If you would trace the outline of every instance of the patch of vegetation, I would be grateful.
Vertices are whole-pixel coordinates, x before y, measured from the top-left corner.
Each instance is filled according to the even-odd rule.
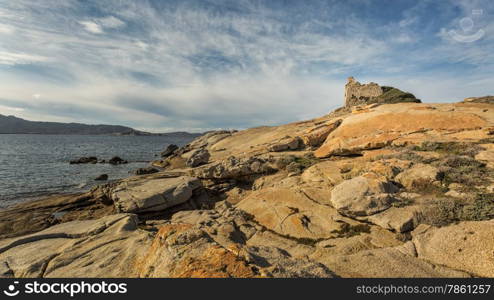
[[[424,223],[437,226],[443,226],[462,221],[480,221],[489,220],[494,218],[494,193],[477,193],[474,199],[469,201],[464,199],[450,198],[442,199],[438,200],[434,206],[430,208],[424,217]]]
[[[314,153],[308,153],[301,157],[295,157],[294,162],[298,163],[299,164],[305,169],[310,167],[311,166],[320,162],[320,159],[316,158],[313,154]]]
[[[346,238],[358,235],[362,233],[370,233],[370,226],[367,224],[363,224],[351,225],[347,223],[342,223],[341,229],[331,231],[331,233],[336,233],[338,238]]]
[[[411,205],[415,202],[411,199],[407,198],[401,198],[396,201],[392,202],[391,206],[399,208]]]
[[[414,146],[413,145],[412,150],[417,151],[432,151],[450,155],[457,155],[468,156],[473,157],[483,149],[481,147],[473,143],[444,142],[438,142],[426,141],[420,145]]]
[[[482,184],[491,171],[490,169],[486,168],[486,164],[467,156],[449,156],[444,159],[434,164],[440,168],[444,175],[442,179],[443,184],[447,186],[452,183],[457,183],[474,188],[478,185]]]
[[[396,154],[380,155],[376,156],[371,160],[374,161],[384,159],[389,159],[393,158],[402,160],[406,160],[411,161],[416,163],[420,163],[429,164],[439,159],[435,158],[426,158],[416,153],[409,149],[405,149]]]
[[[382,86],[384,87],[381,87],[383,91],[383,94],[370,100],[368,103],[400,103],[405,102],[420,103],[421,101],[414,96],[414,95],[410,93],[404,92],[396,88],[386,86]]]
[[[289,165],[292,168],[296,167],[302,170],[306,169],[315,164],[319,163],[321,160],[317,158],[311,153],[308,153],[303,156],[288,155],[281,158],[278,162],[278,166],[283,169],[283,168],[287,168]]]

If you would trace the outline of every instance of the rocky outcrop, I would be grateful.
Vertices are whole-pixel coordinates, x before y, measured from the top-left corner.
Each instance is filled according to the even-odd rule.
[[[314,152],[315,156],[319,158],[329,157],[335,155],[348,155],[361,154],[364,150],[378,149],[393,145],[400,146],[415,144],[436,139],[443,141],[458,141],[459,135],[452,135],[468,131],[475,132],[479,139],[489,137],[488,131],[478,130],[484,127],[488,128],[490,123],[486,118],[491,118],[487,112],[480,110],[473,112],[470,108],[463,106],[449,106],[445,105],[433,106],[422,104],[407,104],[398,105],[383,105],[375,107],[364,113],[353,114],[344,119],[340,126],[329,135],[323,145]],[[452,108],[455,112],[451,113]]]
[[[254,157],[246,159],[240,159],[232,156],[223,161],[214,164],[195,169],[196,170],[191,171],[192,176],[204,179],[240,179],[249,176],[259,174],[267,174],[272,173],[275,169],[273,165],[267,160],[262,158]]]
[[[277,126],[263,126],[240,131],[211,131],[181,148],[170,146],[155,164],[163,168],[153,174],[155,168],[140,170],[136,176],[103,184],[84,194],[55,196],[34,202],[22,203],[0,212],[0,275],[21,277],[31,276],[190,277],[461,277],[492,276],[492,234],[494,179],[494,118],[492,104],[484,101],[469,101],[451,104],[421,104],[413,97],[396,89],[372,85],[361,85],[351,81],[356,90],[348,89],[350,107],[343,107],[319,118]]]
[[[0,241],[0,264],[2,268],[3,277],[133,277],[137,276],[134,266],[135,261],[151,243],[150,233],[137,229],[137,216],[126,214],[115,214],[95,220],[79,221],[74,221],[56,225],[42,231],[30,235],[7,239]]]
[[[196,178],[183,176],[171,178],[137,179],[124,181],[119,183],[109,191],[109,198],[113,201],[118,212],[137,213],[141,213],[157,211],[162,211],[166,209],[188,201],[192,196],[195,189],[201,188],[201,182]]]
[[[185,164],[189,167],[193,168],[207,163],[210,157],[210,155],[208,151],[202,148],[199,149],[195,150],[194,150],[190,153],[190,157],[187,160]]]
[[[169,144],[166,149],[160,153],[160,155],[163,159],[164,158],[171,156],[175,151],[179,149],[179,147],[178,146],[174,144]]]

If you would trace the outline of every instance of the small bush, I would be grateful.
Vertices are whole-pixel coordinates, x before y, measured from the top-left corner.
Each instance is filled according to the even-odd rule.
[[[494,194],[490,193],[486,194],[482,193],[478,193],[472,201],[467,201],[463,199],[449,198],[443,199],[439,199],[434,206],[429,209],[424,216],[424,223],[437,226],[444,226],[453,223],[463,221],[480,221],[494,219]]]
[[[442,180],[443,184],[447,186],[452,183],[459,183],[474,188],[478,185],[482,184],[490,171],[485,164],[467,156],[449,156],[435,164],[443,171],[444,176]]]
[[[471,143],[445,142],[438,142],[426,141],[420,145],[414,146],[413,145],[412,150],[419,151],[431,151],[438,152],[443,154],[456,155],[460,155],[473,157],[483,149],[481,147],[475,144]]]

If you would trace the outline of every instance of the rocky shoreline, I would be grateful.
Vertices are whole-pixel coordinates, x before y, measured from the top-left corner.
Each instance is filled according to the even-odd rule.
[[[0,212],[0,276],[5,277],[427,277],[494,277],[494,101],[493,97],[469,98],[460,103],[425,104],[396,89],[397,98],[382,97],[391,89],[381,91],[372,85],[372,94],[366,95],[367,87],[352,79],[347,86],[347,105],[320,118],[274,127],[260,127],[239,131],[220,131],[207,133],[185,146],[165,149],[160,160],[152,162],[159,170],[100,185],[83,194],[54,196],[42,200],[16,205]]]

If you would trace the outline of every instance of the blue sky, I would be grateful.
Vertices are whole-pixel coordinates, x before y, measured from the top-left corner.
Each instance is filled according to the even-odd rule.
[[[272,125],[320,116],[343,104],[343,87],[348,76],[353,76],[362,82],[372,81],[410,91],[425,102],[444,102],[459,101],[466,97],[494,94],[494,2],[489,0],[468,1],[448,0],[405,0],[291,1],[287,0],[229,1],[212,0],[186,1],[107,0],[103,1],[51,0],[0,0],[0,114],[14,115],[34,120],[120,124],[157,132],[180,130],[199,131],[223,128],[244,128],[262,125]]]

